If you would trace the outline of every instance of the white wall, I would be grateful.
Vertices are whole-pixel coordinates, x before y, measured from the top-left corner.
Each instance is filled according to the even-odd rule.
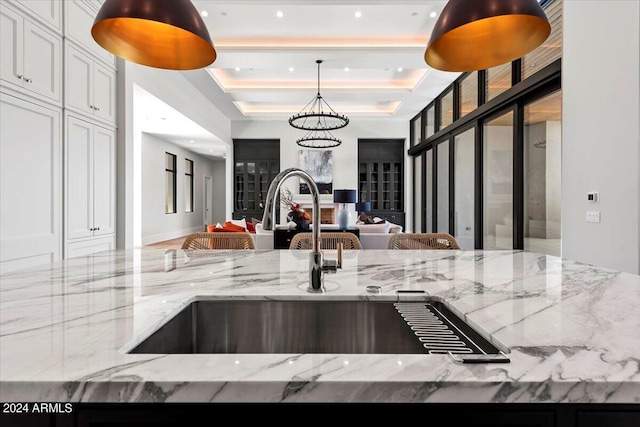
[[[638,274],[640,261],[639,215],[640,115],[640,2],[619,0],[565,0],[562,71],[563,102],[562,143],[562,257]],[[588,210],[601,211],[601,223],[586,223],[585,217]],[[589,204],[586,199],[588,191],[599,191],[601,201],[597,204]]]
[[[142,225],[142,243],[147,244],[179,237],[190,233],[204,231],[204,176],[214,177],[216,168],[213,161],[182,148],[174,144],[143,132],[142,137],[142,189],[141,201]],[[177,169],[177,182],[176,186],[177,212],[172,214],[165,214],[166,177],[165,168],[165,152],[176,155]],[[185,158],[194,161],[194,207],[193,212],[185,212]],[[213,201],[219,197],[214,189]]]
[[[231,214],[227,212],[227,209],[225,196],[227,189],[227,179],[225,167],[225,161],[213,161],[213,192],[214,196],[213,201],[213,223],[220,223],[222,224],[227,220],[231,219]],[[231,186],[232,181],[230,181],[228,186]]]
[[[333,148],[333,189],[358,189],[358,138],[388,138],[405,139],[405,153],[409,146],[409,120],[400,120],[382,119],[378,121],[360,120],[356,117],[350,117],[350,123],[344,128],[333,132],[336,137],[342,140],[342,145]],[[233,121],[231,129],[232,138],[269,138],[280,139],[280,170],[292,167],[298,167],[298,153],[303,147],[298,146],[295,141],[305,133],[291,127],[286,119],[276,121]],[[405,175],[404,179],[405,187],[404,197],[405,203],[405,224],[412,225],[413,209],[409,196],[412,185],[411,173],[413,169],[410,158],[405,157]],[[298,191],[298,179],[292,178],[283,184],[296,195]],[[351,222],[355,222],[356,216],[355,205],[349,205],[351,212]],[[325,196],[322,201],[332,203],[332,196]],[[281,215],[282,219],[287,215]]]
[[[141,184],[141,135],[133,113],[133,85],[138,85],[207,130],[230,147],[232,143],[230,133],[231,121],[212,103],[190,83],[180,71],[156,69],[118,60],[118,112],[119,139],[117,152],[118,164],[118,186],[117,205],[118,209],[117,240],[117,248],[131,248],[141,243],[142,227],[141,219],[134,214],[141,208],[137,206],[144,191]],[[225,188],[225,209],[230,213],[232,196],[232,188]],[[225,174],[228,182],[231,171],[227,170]],[[231,165],[227,155],[227,168]]]

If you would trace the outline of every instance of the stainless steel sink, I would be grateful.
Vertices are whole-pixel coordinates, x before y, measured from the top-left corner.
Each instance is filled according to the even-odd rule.
[[[444,353],[463,355],[496,355],[501,353],[496,347],[463,322],[442,304],[438,302],[422,303],[404,303],[361,301],[324,301],[223,300],[204,300],[191,303],[137,346],[130,353],[184,354],[189,353],[325,353],[348,354],[397,354]]]

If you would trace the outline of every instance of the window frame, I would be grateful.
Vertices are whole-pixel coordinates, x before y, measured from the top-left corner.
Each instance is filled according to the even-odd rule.
[[[185,192],[185,213],[193,213],[194,211],[194,161],[189,159],[185,158],[185,182],[188,182],[190,178],[190,183],[188,191]],[[190,174],[189,172],[189,168],[187,168],[187,164],[191,165],[190,166]],[[190,210],[187,209],[190,205]]]
[[[169,173],[172,177],[172,205],[173,211],[168,211],[167,209],[168,205],[167,201],[169,196],[168,191],[168,187],[165,187],[165,214],[177,214],[177,156],[169,152],[165,152],[165,180]],[[173,166],[173,170],[167,166],[167,162],[170,158]]]

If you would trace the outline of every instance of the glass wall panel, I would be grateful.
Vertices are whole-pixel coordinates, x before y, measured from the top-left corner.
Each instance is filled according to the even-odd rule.
[[[474,177],[475,173],[475,128],[472,128],[454,137],[455,144],[454,185],[455,208],[454,213],[454,235],[461,249],[466,250],[471,250],[475,248],[474,242],[475,194],[475,181]]]
[[[524,246],[525,250],[557,256],[561,255],[561,114],[561,90],[525,106],[524,137]]]
[[[561,57],[562,55],[562,20],[563,0],[555,0],[548,5],[544,10],[551,25],[551,33],[547,39],[543,44],[530,53],[526,55],[522,58],[522,79],[525,79]]]
[[[505,114],[485,123],[483,127],[483,163],[484,167],[483,222],[483,249],[513,249],[513,131],[514,115],[512,111]]]
[[[421,141],[421,133],[422,123],[421,116],[416,117],[413,121],[412,119],[411,126],[411,144],[410,144],[412,147],[419,144]]]
[[[491,68],[487,70],[487,101],[489,101],[512,87],[512,63],[510,62],[499,66]]]
[[[440,125],[439,129],[443,129],[445,127],[449,125],[453,122],[454,113],[453,90],[450,90],[447,94],[442,97],[441,102],[441,106]]]
[[[460,117],[462,117],[476,109],[478,106],[478,72],[472,72],[460,82],[460,102],[461,108]]]
[[[414,200],[413,213],[414,216],[413,225],[414,223],[413,232],[422,232],[422,228],[423,208],[421,200],[423,193],[422,183],[423,165],[422,166],[423,159],[423,155],[413,157],[414,167],[414,192],[415,196]]]
[[[426,154],[425,181],[425,215],[426,221],[425,232],[433,232],[433,150],[429,149]]]
[[[449,233],[449,139],[437,145],[437,232],[445,233]]]
[[[425,130],[425,138],[429,137],[435,133],[435,109],[433,105],[427,109],[425,123],[424,122]]]

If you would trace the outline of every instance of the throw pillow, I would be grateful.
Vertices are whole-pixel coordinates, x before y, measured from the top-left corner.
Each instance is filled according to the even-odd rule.
[[[252,216],[251,222],[255,230],[255,226],[258,224],[261,224],[261,220],[256,218],[253,218]]]
[[[247,227],[247,224],[245,219],[244,218],[240,220],[233,220],[227,221],[234,225],[241,227],[246,231]]]

